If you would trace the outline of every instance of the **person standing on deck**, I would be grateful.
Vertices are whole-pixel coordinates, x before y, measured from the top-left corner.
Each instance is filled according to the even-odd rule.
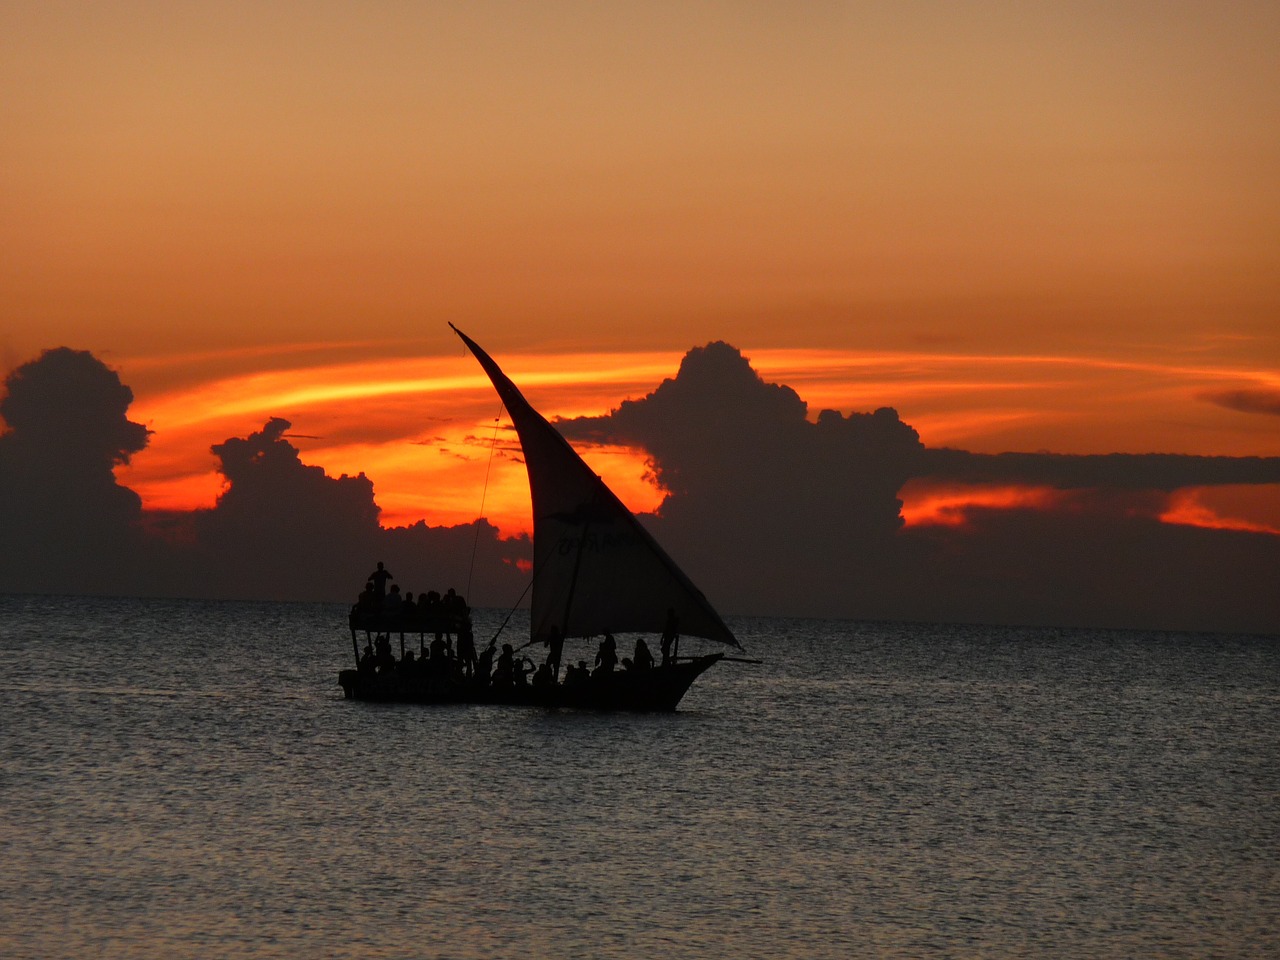
[[[674,608],[668,607],[667,618],[660,641],[661,662],[664,667],[674,659],[673,646],[677,644],[679,633],[679,623]]]
[[[459,664],[465,678],[470,680],[476,672],[478,660],[474,644],[474,637],[470,621],[467,617],[459,628],[457,643],[456,647]]]
[[[619,662],[616,652],[616,641],[610,633],[605,632],[597,653],[595,661],[596,666],[592,676],[604,675],[611,673]]]
[[[550,669],[553,682],[558,682],[564,639],[558,627],[553,625],[550,629],[550,634],[542,641],[548,648],[548,654],[545,664]]]
[[[451,587],[447,591],[445,595],[441,600],[441,609],[447,625],[447,633],[451,642],[454,634],[460,630],[460,624],[465,620],[469,613],[469,609],[463,597],[456,593],[455,589]]]
[[[392,585],[388,594],[382,598],[382,611],[385,616],[392,619],[398,619],[403,612],[403,598],[401,597],[398,585]]]
[[[368,579],[373,585],[378,607],[380,610],[387,591],[387,581],[395,578],[387,569],[386,571],[383,561],[379,561],[374,572],[369,575]]]

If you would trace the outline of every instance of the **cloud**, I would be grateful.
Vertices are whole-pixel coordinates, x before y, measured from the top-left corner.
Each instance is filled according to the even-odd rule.
[[[144,515],[138,495],[117,483],[112,471],[146,446],[149,431],[126,417],[133,395],[115,373],[87,352],[58,348],[12,371],[0,409],[9,428],[0,440],[0,592],[51,592],[327,600],[355,598],[373,561],[381,558],[399,574],[406,589],[421,591],[473,585],[480,603],[502,605],[516,602],[528,577],[518,568],[532,553],[527,539],[503,540],[488,523],[382,530],[372,482],[365,475],[330,477],[321,467],[304,464],[289,437],[290,422],[275,416],[246,437],[232,437],[211,447],[226,485],[212,509]]]
[[[1157,493],[1080,491],[1068,498],[1061,509],[972,509],[961,528],[913,528],[902,536],[893,581],[879,600],[899,618],[911,610],[918,619],[965,622],[1270,633],[1280,631],[1280,596],[1274,588],[1274,571],[1280,568],[1280,536],[1175,525],[1157,519],[1166,498]]]
[[[289,597],[354,599],[375,559],[384,561],[406,591],[461,589],[474,582],[484,604],[514,603],[524,588],[517,563],[529,555],[528,540],[500,541],[496,528],[484,523],[432,528],[424,523],[384,531],[379,525],[373,484],[365,475],[330,477],[321,467],[304,464],[285,434],[293,425],[283,418],[272,418],[258,431],[243,438],[231,438],[212,447],[228,485],[213,509],[196,512],[194,545],[189,550],[213,595],[270,598]],[[477,579],[471,558],[482,568]]]
[[[331,573],[336,559],[350,557],[353,562],[367,562],[378,535],[378,509],[373,498],[373,484],[364,476],[330,478],[321,467],[302,464],[296,448],[282,435],[292,426],[288,420],[273,417],[258,431],[243,438],[230,438],[212,447],[227,485],[213,509],[198,511],[195,518],[196,548],[204,554],[206,576],[217,593],[246,596],[294,595],[306,585],[324,590],[339,587]]]
[[[1243,389],[1227,391],[1206,392],[1198,395],[1200,399],[1237,412],[1280,416],[1280,390],[1268,389]]]
[[[823,410],[810,422],[804,402],[790,388],[764,382],[735,348],[719,343],[691,351],[677,374],[642,399],[625,402],[607,416],[560,422],[561,430],[576,440],[635,444],[644,448],[669,495],[649,524],[716,604],[736,612],[893,619],[1269,630],[1280,628],[1280,603],[1262,571],[1280,569],[1280,537],[1162,524],[1172,490],[1210,485],[1280,483],[1280,459],[1135,455],[981,454],[925,448],[891,408],[847,416]],[[911,479],[945,485],[981,484],[1044,489],[1045,496],[1005,497],[999,507],[965,504],[963,524],[902,529],[898,492]]]
[[[889,408],[846,417],[828,410],[810,422],[806,403],[789,387],[764,382],[738,350],[719,341],[689,351],[676,374],[640,400],[627,400],[608,416],[561,421],[556,425],[571,439],[639,446],[651,455],[654,475],[668,493],[650,524],[676,557],[702,569],[716,592],[719,582],[773,581],[784,589],[810,569],[815,554],[838,564],[862,563],[868,542],[883,542],[901,527],[899,489],[911,473],[922,448],[917,435]]]
[[[6,437],[49,474],[71,467],[80,477],[91,473],[101,482],[113,466],[125,463],[148,443],[148,430],[142,425],[128,420],[126,414],[133,399],[132,391],[121,383],[118,375],[88,352],[63,348],[45,351],[39,358],[17,368],[6,378],[4,399],[0,401],[0,414],[10,430]]]
[[[126,418],[133,395],[114,371],[88,353],[58,347],[15,369],[6,379],[0,411],[9,430],[0,439],[0,577],[10,590],[34,589],[43,584],[71,592],[100,592],[119,588],[135,571],[142,501],[134,492],[117,484],[112,470],[148,444],[147,428]]]
[[[655,514],[641,518],[725,613],[1280,632],[1280,600],[1272,581],[1280,563],[1280,535],[1167,524],[1174,491],[1277,482],[1277,459],[1130,455],[980,454],[927,448],[891,408],[846,415],[825,409],[811,419],[806,402],[788,386],[765,382],[736,348],[716,342],[689,352],[675,376],[605,416],[560,421],[562,431],[576,441],[641,447],[667,493]],[[364,474],[334,476],[303,461],[284,418],[270,417],[260,429],[211,446],[226,484],[212,509],[144,518],[137,495],[116,483],[112,470],[147,444],[147,431],[126,417],[132,395],[115,374],[87,353],[58,349],[13,372],[0,408],[10,429],[0,439],[0,589],[313,600],[353,599],[373,563],[382,559],[405,591],[459,589],[481,605],[512,606],[527,585],[528,539],[505,539],[488,523],[381,529],[374,485]],[[947,508],[963,512],[963,523],[902,527],[900,490],[913,479],[916,484],[1050,490],[1047,496],[978,498]]]
[[[1043,453],[980,454],[951,449],[927,449],[919,459],[916,476],[972,484],[1015,484],[1061,488],[1113,487],[1126,489],[1171,491],[1189,487],[1225,484],[1261,484],[1280,483],[1280,458],[1200,456],[1165,454],[1134,454],[1074,455]]]

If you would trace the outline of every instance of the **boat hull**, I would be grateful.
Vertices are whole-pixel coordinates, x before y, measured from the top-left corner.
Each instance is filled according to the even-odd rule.
[[[344,670],[339,673],[339,682],[347,699],[384,703],[516,705],[603,711],[672,712],[696,679],[724,656],[716,653],[642,671],[626,670],[593,677],[573,685],[559,684],[541,688],[528,685],[496,687],[477,684],[444,682],[415,673],[395,670],[383,672]]]

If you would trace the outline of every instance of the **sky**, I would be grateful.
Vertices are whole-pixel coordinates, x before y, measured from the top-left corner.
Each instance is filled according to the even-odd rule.
[[[152,511],[213,507],[228,482],[210,448],[282,416],[305,463],[371,481],[384,526],[465,523],[485,514],[507,535],[530,527],[520,464],[492,451],[506,434],[495,396],[446,324],[452,321],[488,349],[548,417],[596,418],[653,392],[694,348],[721,341],[738,348],[765,382],[790,386],[816,415],[893,408],[927,448],[1085,455],[1280,457],[1280,8],[1270,3],[472,3],[53,3],[0,5],[0,370],[12,371],[56,346],[92,351],[133,390],[129,416],[154,432],[115,474]],[[1161,507],[1164,524],[1280,531],[1280,486],[1257,482],[1180,486]],[[913,477],[900,490],[906,525],[946,527],[967,509],[1047,505],[1044,486]],[[598,438],[587,458],[636,511],[658,510],[667,494],[650,451]]]

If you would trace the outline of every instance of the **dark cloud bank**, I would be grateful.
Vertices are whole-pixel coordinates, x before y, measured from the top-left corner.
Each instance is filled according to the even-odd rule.
[[[650,452],[653,471],[669,493],[657,514],[643,519],[725,613],[1280,633],[1280,535],[1171,526],[1158,521],[1172,490],[1213,484],[1280,483],[1280,458],[1022,454],[985,455],[927,448],[891,408],[847,415],[824,410],[811,422],[805,402],[790,388],[763,382],[737,350],[722,342],[689,351],[676,377],[603,417],[564,421],[559,426],[574,441],[634,444]],[[501,539],[490,524],[380,529],[372,482],[362,475],[335,478],[301,462],[282,419],[211,447],[229,486],[212,509],[182,514],[144,514],[138,496],[116,483],[112,470],[145,447],[148,431],[126,418],[132,392],[93,355],[61,348],[12,372],[0,410],[9,429],[0,439],[0,591],[348,600],[375,559],[384,560],[408,590],[471,586],[472,601],[501,607],[517,600],[528,581],[516,564],[530,555],[527,539]],[[951,483],[1032,484],[1062,491],[1050,509],[968,509],[962,526],[903,528],[898,493],[909,479]]]
[[[245,438],[232,438],[212,447],[228,486],[213,509],[178,514],[143,514],[139,496],[117,484],[111,469],[145,447],[148,431],[125,417],[133,393],[91,354],[62,348],[48,352],[10,375],[0,412],[10,429],[0,440],[0,592],[78,593],[261,599],[353,599],[376,560],[383,560],[408,590],[466,588],[497,601],[519,596],[525,581],[515,562],[530,553],[527,539],[500,540],[495,527],[485,523],[446,528],[425,525],[382,531],[372,483],[366,476],[330,478],[320,467],[304,465],[284,434],[290,423],[276,418]]]

